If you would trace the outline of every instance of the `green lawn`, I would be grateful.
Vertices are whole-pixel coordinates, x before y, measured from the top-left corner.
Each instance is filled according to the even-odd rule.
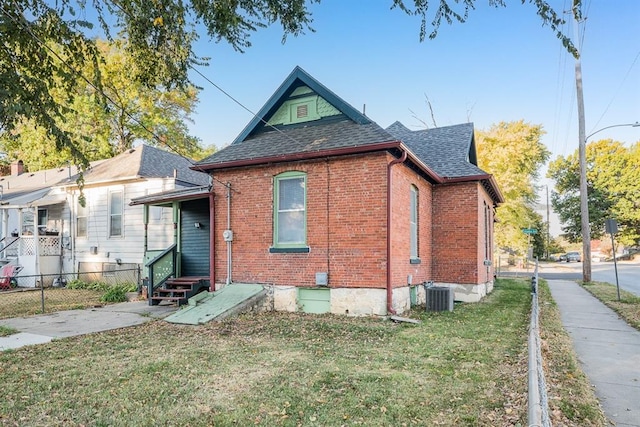
[[[127,329],[53,341],[49,343],[0,353],[0,381],[4,393],[0,403],[0,425],[40,426],[44,425],[211,426],[239,425],[282,426],[423,426],[427,425],[464,426],[527,425],[527,333],[531,298],[527,281],[499,280],[493,293],[479,304],[457,304],[452,313],[425,313],[423,308],[412,311],[411,317],[422,320],[421,325],[397,324],[384,319],[278,313],[250,314],[197,327],[174,325],[159,320]],[[597,411],[585,413],[581,408],[596,405],[587,381],[562,366],[549,387],[560,390],[570,371],[575,390],[587,392],[585,397],[579,394],[579,406],[554,392],[550,396],[555,420],[570,426],[603,425]],[[548,349],[562,348],[557,342],[569,337],[555,329],[544,339]],[[547,304],[545,313],[554,311],[554,304]],[[571,352],[562,357],[575,361]]]
[[[100,291],[79,289],[53,288],[46,288],[44,291],[44,313],[50,313],[64,310],[79,309],[102,305],[101,299],[104,293]],[[38,314],[43,314],[43,294],[40,289],[0,292],[0,318],[23,317]]]
[[[618,300],[617,290],[616,285],[600,282],[583,283],[583,287],[622,317],[630,325],[639,330],[640,330],[640,297],[620,288],[620,300]]]

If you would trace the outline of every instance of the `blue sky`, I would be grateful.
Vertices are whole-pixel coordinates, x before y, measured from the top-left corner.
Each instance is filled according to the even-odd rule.
[[[477,129],[487,129],[494,123],[519,120],[542,125],[547,133],[542,139],[555,156],[571,154],[578,146],[574,61],[548,27],[543,27],[532,5],[513,0],[507,8],[491,8],[486,0],[480,0],[466,23],[443,24],[436,39],[418,42],[420,20],[390,8],[391,0],[325,0],[312,6],[315,33],[289,38],[285,44],[281,43],[282,32],[278,26],[260,30],[251,37],[252,45],[244,54],[236,52],[224,43],[211,42],[203,38],[195,47],[197,55],[211,57],[210,66],[198,70],[253,112],[257,112],[297,64],[360,111],[366,104],[366,114],[384,128],[397,120],[414,129],[425,127],[416,116],[433,126],[426,99],[432,104],[437,125],[442,126],[472,121]],[[640,120],[640,0],[586,0],[584,11],[587,18],[583,25],[582,63],[587,135],[606,126]],[[251,119],[252,115],[195,73],[192,81],[203,88],[191,131],[206,144],[214,144],[220,148],[230,143]],[[615,139],[628,143],[640,140],[640,128],[615,128],[597,133],[598,137]],[[559,11],[571,0],[550,0]],[[568,31],[571,35],[574,27],[569,15]]]

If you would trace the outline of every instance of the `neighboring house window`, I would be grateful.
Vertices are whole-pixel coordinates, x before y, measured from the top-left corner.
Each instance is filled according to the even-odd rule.
[[[27,211],[22,214],[22,233],[28,235],[33,234],[34,218],[34,213],[31,211]],[[39,233],[45,231],[47,226],[48,218],[48,213],[47,209],[37,209],[37,226]]]
[[[48,210],[46,209],[38,209],[38,227],[41,231],[42,230],[46,229],[48,222]]]
[[[148,209],[148,220],[158,222],[162,220],[162,216],[164,208],[161,206],[150,205]],[[146,193],[148,195],[153,193],[153,191],[147,190]]]
[[[410,259],[419,259],[418,244],[418,231],[419,227],[418,206],[418,188],[412,185],[410,192]]]
[[[88,208],[85,201],[84,208],[78,201],[76,213],[77,217],[77,222],[76,237],[87,237],[88,213]]]
[[[286,172],[275,177],[274,184],[274,247],[279,248],[305,247],[306,243],[306,174],[298,172]]]
[[[109,193],[109,210],[110,214],[109,219],[109,237],[119,237],[123,235],[123,193],[120,189],[120,191],[113,191]]]
[[[150,206],[149,209],[149,220],[158,222],[162,220],[163,207],[159,206]]]

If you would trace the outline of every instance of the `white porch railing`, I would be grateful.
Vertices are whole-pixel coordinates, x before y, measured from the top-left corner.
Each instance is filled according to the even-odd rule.
[[[61,255],[61,240],[60,236],[37,236],[37,240],[39,245],[38,250],[38,256],[57,256]],[[32,256],[36,255],[35,240],[33,236],[21,236],[18,251],[19,256]]]

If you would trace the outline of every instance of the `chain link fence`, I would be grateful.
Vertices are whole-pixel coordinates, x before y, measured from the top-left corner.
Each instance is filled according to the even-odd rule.
[[[71,274],[39,275],[37,276],[19,275],[3,280],[6,285],[0,289],[0,318],[20,317],[66,310],[88,308],[126,300],[126,296],[138,296],[141,289],[141,267],[132,268],[112,269],[97,271],[82,271]]]

